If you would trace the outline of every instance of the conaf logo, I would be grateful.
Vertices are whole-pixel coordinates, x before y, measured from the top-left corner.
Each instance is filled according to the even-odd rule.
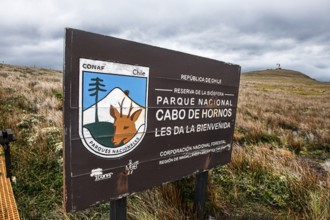
[[[147,114],[148,86],[149,68],[145,67],[123,64],[84,59],[80,59],[80,75],[79,122],[79,134],[83,144],[91,153],[104,158],[118,158],[134,150],[141,142],[145,134],[147,127]],[[88,64],[91,66],[104,66],[103,69],[91,71],[85,68]]]

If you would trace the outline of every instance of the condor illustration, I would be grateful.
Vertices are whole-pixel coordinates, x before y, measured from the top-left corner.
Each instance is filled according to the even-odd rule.
[[[145,135],[147,124],[147,116],[148,84],[149,68],[139,66],[91,60],[87,59],[80,59],[80,77],[79,130],[79,134],[84,146],[92,153],[103,158],[117,158],[127,154],[135,149],[140,143]]]

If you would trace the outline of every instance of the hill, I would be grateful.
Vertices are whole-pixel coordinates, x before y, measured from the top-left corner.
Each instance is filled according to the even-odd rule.
[[[265,70],[242,75],[239,96],[239,103],[236,121],[232,162],[228,165],[217,168],[210,171],[208,192],[207,215],[219,219],[330,219],[330,178],[329,174],[330,154],[330,84],[317,82],[297,72],[284,70],[278,71]],[[101,205],[82,212],[65,214],[62,207],[62,171],[63,167],[62,148],[62,118],[63,114],[62,103],[62,72],[56,71],[0,64],[0,129],[12,128],[18,140],[12,145],[13,172],[17,179],[14,191],[20,214],[22,219],[109,219],[109,204]],[[128,200],[128,214],[130,219],[192,219],[196,217],[192,212],[194,181],[193,177],[130,196]]]
[[[273,79],[298,80],[310,80],[314,81],[315,80],[311,78],[305,74],[297,71],[284,69],[266,69],[268,70],[254,71],[243,73],[243,76],[260,78]]]
[[[296,71],[283,69],[275,69],[271,70],[254,71],[241,74],[241,86],[246,84],[253,85],[257,90],[268,91],[285,91],[290,94],[305,95],[318,95],[327,94],[330,84],[329,82],[320,82],[311,78],[305,74]]]

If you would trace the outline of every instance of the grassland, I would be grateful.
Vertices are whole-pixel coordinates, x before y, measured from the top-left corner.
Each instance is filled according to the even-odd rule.
[[[281,70],[267,70],[242,74],[235,133],[234,137],[235,141],[232,162],[225,166],[210,170],[207,208],[207,215],[219,219],[330,219],[330,211],[330,83],[321,83],[295,71]],[[14,190],[20,213],[22,219],[109,219],[109,204],[103,205],[73,214],[63,213],[62,205],[62,72],[0,64],[0,129],[12,128],[18,140],[12,146],[13,171],[17,179]],[[130,196],[128,200],[128,219],[195,219],[192,209],[194,184],[194,178],[190,178]]]

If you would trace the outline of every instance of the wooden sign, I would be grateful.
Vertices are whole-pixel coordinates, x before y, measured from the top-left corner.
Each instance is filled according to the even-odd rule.
[[[90,33],[72,29],[66,29],[64,89],[64,127],[65,131],[64,160],[64,197],[66,211],[75,211],[84,209],[96,204],[119,198],[197,173],[230,162],[237,104],[240,74],[240,66],[120,39]]]

